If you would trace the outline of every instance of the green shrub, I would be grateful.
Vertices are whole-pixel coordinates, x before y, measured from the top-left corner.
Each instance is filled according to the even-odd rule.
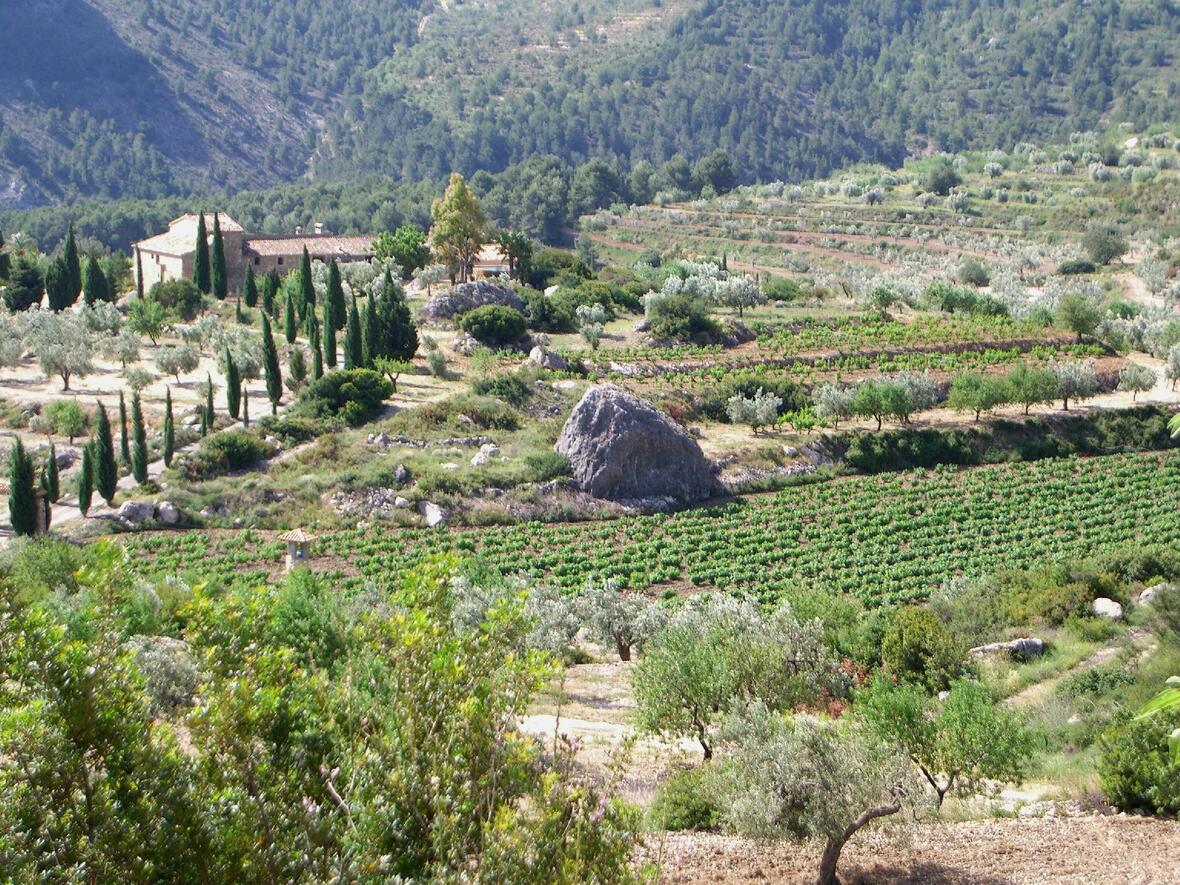
[[[649,314],[650,330],[655,339],[703,344],[712,343],[719,334],[719,328],[709,315],[709,304],[703,299],[680,295],[669,295],[654,302]]]
[[[1058,275],[1073,275],[1088,274],[1096,272],[1097,268],[1093,262],[1081,259],[1063,261],[1057,269]]]
[[[922,607],[906,607],[895,612],[888,623],[881,645],[881,658],[885,669],[901,680],[925,686],[928,691],[935,692],[945,689],[960,671],[964,651],[930,609]]]
[[[321,580],[305,567],[300,567],[290,573],[275,596],[267,633],[269,642],[292,649],[304,663],[318,667],[329,667],[345,650],[347,642],[346,630],[341,620],[339,598],[326,588]]]
[[[526,318],[520,311],[499,305],[484,305],[464,314],[459,321],[460,327],[480,342],[493,346],[502,346],[514,343],[524,336],[526,328]]]
[[[286,446],[296,445],[316,438],[331,429],[330,422],[304,417],[285,415],[267,415],[259,420],[258,426],[265,434],[276,437]]]
[[[1180,728],[1180,707],[1140,720],[1131,720],[1126,713],[1104,733],[1100,741],[1102,752],[1099,770],[1102,787],[1108,801],[1122,811],[1175,816],[1180,813],[1180,761],[1171,756],[1168,739],[1174,729]]]
[[[722,810],[717,801],[715,789],[711,782],[712,770],[708,764],[674,771],[658,787],[648,815],[654,828],[672,831],[691,830],[710,831],[719,829],[723,820]]]
[[[206,437],[201,443],[196,452],[186,458],[183,463],[184,474],[190,479],[203,479],[223,474],[229,471],[246,469],[253,466],[272,452],[272,447],[264,440],[255,434],[244,430],[228,430]]]
[[[523,458],[526,471],[525,481],[534,482],[546,482],[569,474],[570,470],[569,460],[563,455],[553,450],[541,450],[543,451],[529,453]]]
[[[147,295],[150,300],[159,304],[170,317],[178,319],[193,320],[200,312],[203,305],[202,293],[190,279],[176,279],[157,283],[151,287]]]
[[[494,397],[518,407],[523,405],[532,394],[533,389],[529,384],[518,372],[508,372],[475,381],[472,386],[473,392],[478,395]]]
[[[526,318],[528,327],[533,330],[556,333],[568,333],[576,330],[574,313],[567,306],[559,304],[556,300],[538,291],[526,289],[523,294],[526,306]]]
[[[295,415],[317,418],[341,417],[349,426],[357,426],[375,417],[380,411],[383,403],[392,393],[392,384],[388,379],[374,371],[366,369],[352,369],[341,371],[331,372],[303,388],[293,411]]]
[[[809,399],[805,390],[796,382],[781,376],[761,374],[747,371],[734,374],[723,383],[709,390],[695,405],[698,412],[703,418],[726,423],[730,421],[727,406],[731,397],[738,396],[752,399],[760,390],[779,397],[781,402],[778,412],[780,416],[803,409],[809,405]]]
[[[21,596],[29,601],[38,599],[49,593],[60,592],[72,594],[78,591],[77,571],[83,564],[83,553],[80,548],[62,541],[45,537],[32,538],[14,538],[0,561],[0,574],[8,574],[14,587],[21,588]]]
[[[1067,616],[1063,624],[1071,634],[1082,641],[1097,643],[1105,643],[1117,636],[1120,631],[1118,626],[1107,618],[1085,617],[1074,614]]]
[[[1066,677],[1057,687],[1057,693],[1069,698],[1104,695],[1135,683],[1136,679],[1134,674],[1120,667],[1107,666],[1109,667],[1091,667]]]

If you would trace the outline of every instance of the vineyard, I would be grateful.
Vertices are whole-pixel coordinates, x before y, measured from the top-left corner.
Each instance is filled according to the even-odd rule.
[[[1166,544],[1180,542],[1180,514],[1175,505],[1180,486],[1180,453],[1148,453],[848,478],[788,489],[775,495],[676,514],[656,514],[589,523],[536,524],[469,530],[346,530],[320,538],[315,555],[349,588],[394,580],[405,570],[438,555],[478,556],[503,573],[523,573],[573,591],[592,575],[617,578],[622,585],[639,590],[714,588],[772,601],[791,591],[847,592],[874,606],[921,599],[951,574],[985,574],[1004,567],[1027,567],[1045,559],[1082,558],[1138,540]],[[127,538],[138,572],[153,577],[190,573],[221,582],[266,580],[276,569],[286,548],[261,533],[248,530],[220,535],[156,533]]]

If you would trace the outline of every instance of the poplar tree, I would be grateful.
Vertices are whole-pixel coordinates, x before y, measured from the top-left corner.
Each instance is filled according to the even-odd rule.
[[[32,460],[25,450],[22,441],[17,437],[9,454],[9,493],[8,502],[10,522],[15,535],[33,536],[36,532],[35,469]]]
[[[118,470],[115,458],[112,430],[105,407],[99,402],[94,451],[94,460],[95,488],[108,505],[113,505],[118,483]]]
[[[130,464],[130,440],[128,428],[128,418],[123,391],[120,391],[119,398],[120,445],[120,458],[124,464]]]
[[[134,391],[132,397],[131,415],[133,439],[131,464],[132,468],[132,474],[138,484],[142,485],[148,481],[148,454],[146,433],[139,391]]]
[[[77,483],[77,496],[79,509],[83,516],[87,515],[91,505],[94,488],[94,466],[93,443],[89,442],[82,448],[81,465]]]
[[[349,306],[345,340],[344,366],[346,370],[364,367],[363,341],[358,310],[354,298]]]
[[[253,270],[252,265],[247,264],[244,280],[243,289],[243,298],[247,307],[252,308],[257,307],[259,294],[255,276]]]
[[[211,272],[212,294],[220,301],[224,301],[228,294],[228,282],[224,244],[219,219],[219,214],[215,212],[214,219],[213,240],[211,261],[212,265]]]
[[[81,293],[83,282],[81,263],[76,241],[73,223],[70,224],[62,258],[67,273],[68,287],[68,304],[73,305]]]
[[[262,317],[262,333],[263,361],[267,394],[269,400],[272,406],[272,414],[277,414],[277,407],[282,397],[282,380],[277,350],[274,341],[268,316],[263,312]]]
[[[288,344],[292,345],[295,343],[297,335],[297,325],[293,300],[289,295],[285,300],[285,337]]]
[[[227,346],[225,351],[226,369],[226,395],[227,409],[231,417],[236,420],[240,417],[241,386],[241,380],[239,371]]]
[[[335,368],[337,364],[336,330],[329,318],[325,317],[325,321],[323,327],[323,357],[328,368]]]
[[[175,437],[173,407],[170,387],[166,387],[165,406],[165,414],[163,426],[162,453],[164,463],[166,467],[170,467],[172,462],[175,448]]]
[[[208,240],[208,234],[204,214],[200,213],[198,217],[193,274],[193,282],[202,293],[208,294],[212,291],[210,259]]]
[[[333,258],[329,264],[328,275],[327,301],[325,313],[325,323],[331,323],[334,329],[338,331],[344,328],[347,315],[342,280],[337,260]]]
[[[96,258],[92,254],[87,260],[83,286],[83,299],[85,304],[91,306],[100,301],[109,301],[113,300],[110,286]]]
[[[51,440],[49,453],[44,468],[45,486],[49,501],[55,504],[60,498],[60,476],[56,456],[55,444]]]

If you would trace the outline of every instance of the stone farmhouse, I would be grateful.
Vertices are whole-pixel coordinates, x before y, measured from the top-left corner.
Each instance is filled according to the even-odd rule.
[[[330,233],[317,223],[310,234],[297,227],[291,235],[246,234],[239,224],[227,215],[219,214],[230,290],[241,290],[247,265],[251,265],[258,276],[275,269],[281,275],[298,268],[305,246],[312,260],[330,261],[334,257],[340,262],[367,261],[373,257],[372,245],[375,236],[341,236]],[[139,253],[146,291],[158,282],[192,278],[199,215],[186,214],[170,222],[168,231],[133,244],[133,269],[135,252]],[[205,220],[211,247],[214,216],[206,212]]]

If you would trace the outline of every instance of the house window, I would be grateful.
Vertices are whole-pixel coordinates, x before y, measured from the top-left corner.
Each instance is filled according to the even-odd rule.
[[[254,256],[253,263],[256,266],[260,265],[260,256]]]
[[[277,264],[279,265],[283,265],[284,263],[284,258],[280,255],[277,260]]]

